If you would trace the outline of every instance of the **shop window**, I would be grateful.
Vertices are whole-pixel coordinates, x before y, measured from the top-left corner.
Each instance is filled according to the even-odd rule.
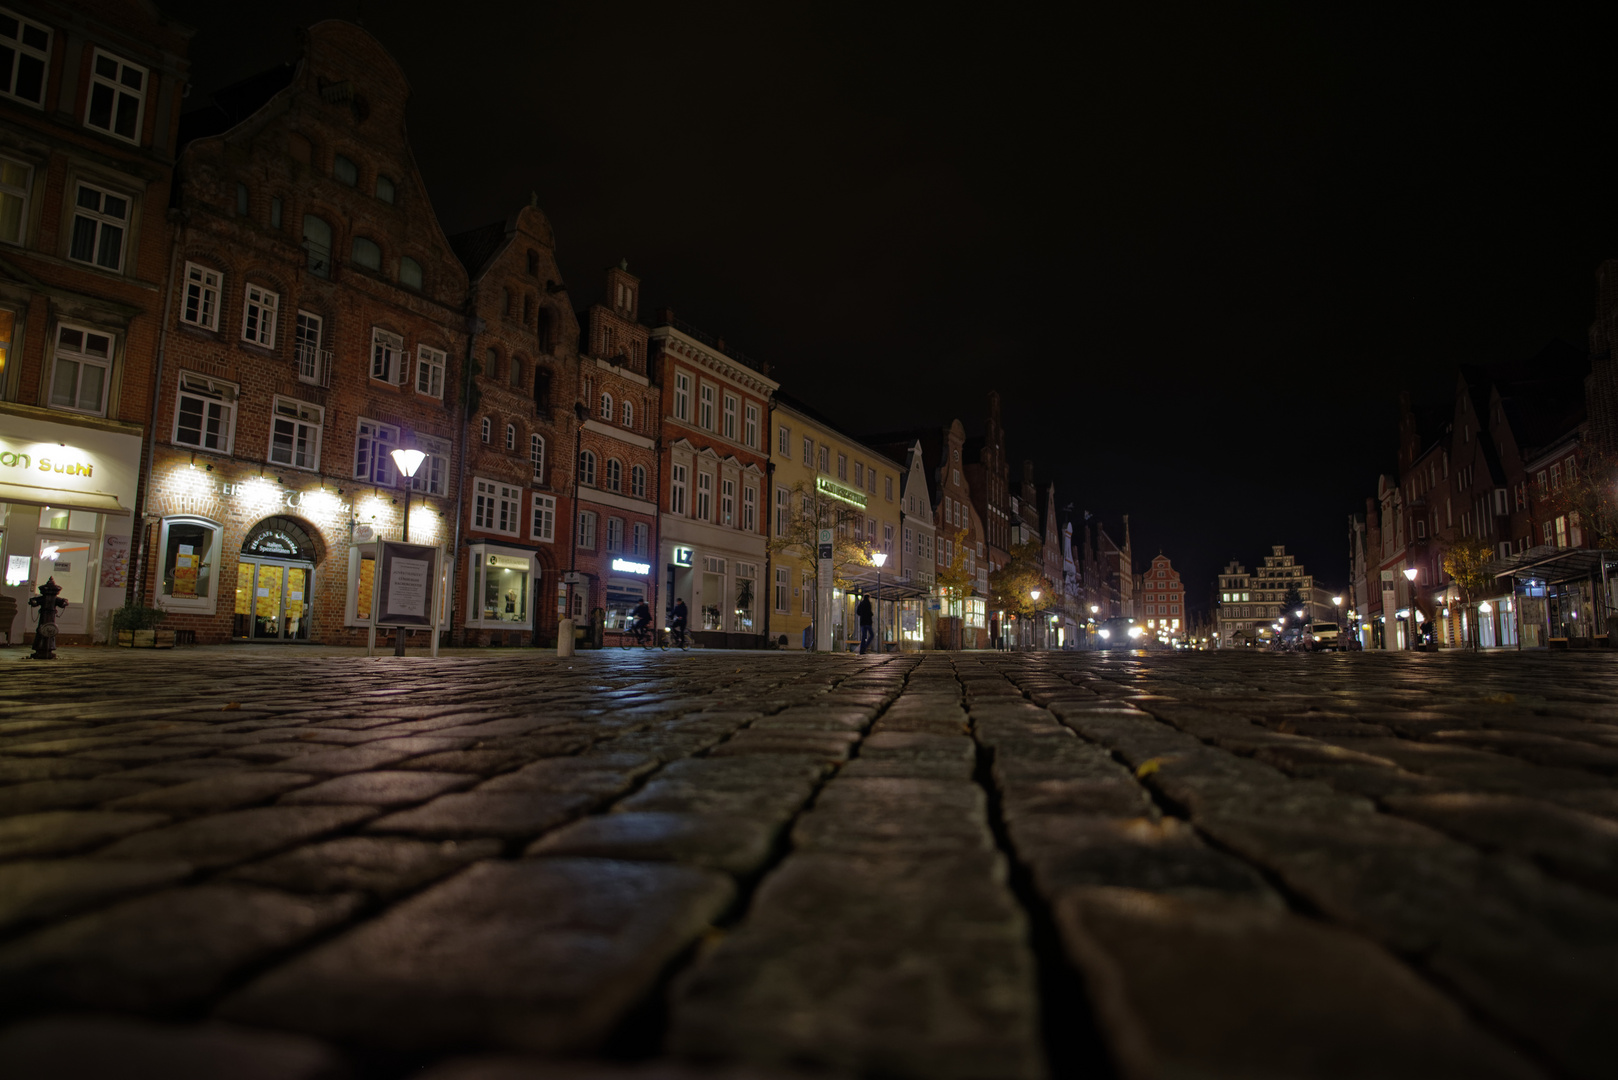
[[[52,374],[50,402],[53,407],[100,415],[105,413],[113,345],[110,335],[85,328],[63,324],[59,326]]]
[[[32,167],[24,163],[0,156],[0,242],[19,244],[24,242],[28,218],[27,212],[32,180]]]
[[[468,625],[506,629],[526,629],[532,626],[530,601],[535,574],[532,557],[527,553],[478,543],[470,548],[470,562],[473,578],[469,592]]]
[[[185,516],[163,518],[159,546],[161,557],[162,577],[158,587],[158,605],[169,610],[209,612],[215,611],[222,525],[206,518]]]
[[[146,69],[96,48],[93,55],[88,99],[85,115],[85,125],[129,142],[139,143],[148,74]]]
[[[732,622],[733,632],[744,633],[752,633],[754,628],[754,608],[757,568],[755,564],[739,562],[735,565],[735,599]]]
[[[194,263],[187,263],[185,295],[181,321],[210,330],[217,330],[222,277],[219,272]]]
[[[127,196],[81,182],[76,187],[68,258],[117,273],[123,269],[126,234],[130,218],[131,202]]]
[[[0,55],[5,55],[9,61],[4,72],[0,74],[0,94],[42,108],[50,54],[51,32],[48,27],[5,11],[0,19]]]
[[[237,385],[191,372],[180,372],[172,442],[229,455],[232,446],[235,412],[239,389]]]
[[[605,593],[605,627],[609,630],[622,630],[632,622],[635,609],[647,599],[647,588],[644,582],[618,577],[608,578]]]

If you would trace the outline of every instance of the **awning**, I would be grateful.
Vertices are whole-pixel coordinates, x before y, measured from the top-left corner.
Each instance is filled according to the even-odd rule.
[[[1510,577],[1519,580],[1542,580],[1548,584],[1559,584],[1564,582],[1600,577],[1603,563],[1609,567],[1618,567],[1618,550],[1574,548],[1558,549],[1550,545],[1541,545],[1499,562],[1490,568],[1496,579]]]
[[[929,595],[929,591],[902,579],[883,577],[878,592],[876,575],[873,571],[852,579],[847,591],[869,594],[878,599],[888,601],[903,600],[923,598]]]
[[[94,512],[103,514],[129,516],[132,510],[121,505],[115,495],[90,492],[81,492],[11,483],[0,483],[0,502]]]

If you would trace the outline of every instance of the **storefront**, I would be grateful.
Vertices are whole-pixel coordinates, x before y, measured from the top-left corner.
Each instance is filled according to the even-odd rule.
[[[1559,548],[1545,544],[1517,555],[1495,568],[1500,595],[1490,599],[1494,619],[1504,607],[1520,639],[1518,647],[1585,647],[1608,644],[1609,619],[1618,609],[1613,596],[1614,577],[1618,569],[1618,551],[1586,548]]]
[[[764,554],[714,548],[703,549],[694,545],[666,539],[663,545],[664,587],[661,620],[670,619],[675,598],[686,600],[688,623],[697,643],[706,647],[759,648],[763,641],[763,613],[759,586]]]
[[[604,596],[605,629],[609,631],[621,632],[633,622],[635,609],[642,603],[649,603],[651,564],[623,558],[612,558],[610,565],[610,571],[605,581]]]
[[[62,645],[107,641],[111,613],[124,604],[129,580],[134,521],[132,517],[141,455],[141,429],[135,425],[85,418],[64,419],[61,414],[25,406],[0,405],[0,565],[4,566],[3,593],[16,601],[19,610],[9,629],[11,643],[31,638],[34,622],[28,603],[42,583],[54,579],[68,605],[56,618]]]
[[[192,633],[198,643],[224,642],[363,644],[369,627],[377,538],[399,538],[403,528],[404,494],[285,468],[262,469],[250,463],[197,457],[158,446],[148,509],[147,547],[137,571],[147,602],[169,614],[163,626]],[[446,540],[448,502],[413,497],[410,503],[410,538],[415,543],[442,544]],[[449,626],[449,580],[441,579],[443,629]]]

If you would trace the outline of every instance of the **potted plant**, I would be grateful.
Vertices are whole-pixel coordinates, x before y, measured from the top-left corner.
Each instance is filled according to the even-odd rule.
[[[165,620],[168,612],[136,604],[127,604],[112,613],[112,625],[119,647],[171,648],[175,642],[174,630],[159,630],[157,624]]]

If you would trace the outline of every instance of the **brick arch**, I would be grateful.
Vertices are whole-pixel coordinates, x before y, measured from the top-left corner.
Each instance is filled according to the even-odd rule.
[[[243,537],[241,552],[248,557],[264,553],[249,550],[250,546],[269,533],[278,532],[290,539],[299,549],[296,553],[279,556],[291,559],[306,559],[318,567],[324,563],[330,551],[318,527],[295,513],[285,513],[266,516],[248,527]]]

